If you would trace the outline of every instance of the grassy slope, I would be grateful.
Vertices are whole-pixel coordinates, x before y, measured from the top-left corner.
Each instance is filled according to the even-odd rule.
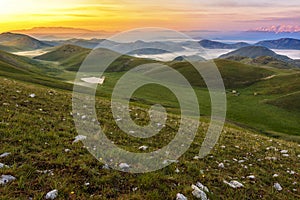
[[[299,90],[299,74],[291,70],[283,70],[271,68],[263,68],[255,67],[228,60],[218,59],[215,61],[223,77],[226,88],[237,90],[243,94],[238,97],[228,94],[228,120],[243,126],[257,130],[269,135],[295,141],[299,141],[299,136],[300,128],[297,122],[299,118],[299,110],[295,109],[290,109],[271,102],[275,101],[283,95],[288,95]],[[1,75],[24,81],[46,85],[52,87],[72,90],[72,85],[62,82],[64,79],[73,80],[76,72],[64,71],[58,67],[53,66],[44,65],[37,61],[28,58],[2,53],[0,55],[9,55],[8,59],[3,61],[10,61],[11,65],[4,64],[0,65]],[[193,70],[189,64],[182,62],[178,63],[170,63],[173,68],[177,70],[189,79],[192,85],[196,86],[195,90],[199,99],[201,111],[202,115],[210,115],[210,105],[209,96],[206,90],[198,87],[206,86],[200,76]],[[162,104],[167,107],[173,112],[177,113],[178,104],[176,98],[170,94],[168,95],[160,95],[152,91],[159,91],[163,94],[168,94],[168,91],[163,88],[158,89],[154,86],[145,87],[134,95],[135,99],[141,103],[151,104],[159,98]],[[128,56],[123,56],[113,63],[108,71],[123,71],[151,61],[143,59],[133,59]],[[115,82],[121,77],[123,73],[109,73],[105,82],[105,86],[101,88],[100,94],[104,96],[109,97]],[[290,99],[280,99],[281,105],[292,105]],[[273,74],[277,74],[274,78],[262,81],[263,78]],[[44,74],[55,75],[57,78],[45,77]],[[17,73],[12,70],[18,70],[23,69]],[[255,91],[259,96],[254,96]],[[79,69],[75,65],[74,70]],[[65,57],[61,60],[65,61]],[[287,135],[295,135],[291,137]]]
[[[194,160],[193,158],[199,150],[207,124],[202,123],[196,138],[188,152],[181,157],[177,163],[155,172],[144,174],[129,174],[112,170],[102,169],[102,164],[90,155],[81,143],[72,144],[76,132],[71,115],[71,94],[66,92],[0,78],[1,95],[0,102],[1,106],[0,111],[1,118],[0,129],[0,153],[11,152],[12,154],[4,158],[0,158],[0,162],[11,166],[11,168],[0,169],[0,174],[12,174],[18,179],[5,186],[1,186],[0,199],[27,199],[31,196],[35,199],[43,199],[45,194],[49,191],[56,188],[59,192],[59,199],[174,199],[178,191],[193,200],[191,185],[199,181],[206,185],[212,193],[208,195],[211,199],[299,199],[300,195],[299,188],[300,179],[299,174],[299,146],[294,143],[269,138],[241,129],[230,126],[226,126],[218,143],[209,156],[202,160]],[[97,107],[99,112],[98,116],[104,130],[115,133],[109,136],[116,144],[124,148],[136,151],[140,145],[149,145],[150,151],[166,144],[174,129],[166,128],[163,133],[150,140],[145,140],[141,143],[139,139],[129,138],[118,130],[112,120],[107,100],[97,99]],[[223,183],[224,179],[228,181],[234,179],[243,183],[246,188],[238,189],[233,189]],[[279,192],[272,187],[275,182],[279,182],[283,186],[283,191]],[[290,157],[283,157],[279,151],[284,149],[289,150]],[[53,175],[40,173],[36,170],[53,170]],[[244,178],[252,173],[257,178],[252,181]],[[139,118],[142,113],[140,109],[135,109],[133,115],[137,113]],[[224,169],[217,168],[220,161],[226,165]],[[275,146],[278,150],[265,150],[270,146]],[[36,98],[28,98],[30,93],[36,93]],[[266,158],[275,156],[278,160],[272,161]],[[287,170],[292,170],[297,173],[293,175],[287,173]],[[173,123],[169,121],[167,127],[175,127]],[[272,177],[274,173],[279,174],[278,178]],[[180,173],[175,173],[176,168],[180,169]],[[233,160],[246,160],[242,163]],[[67,147],[71,152],[64,152]],[[91,185],[85,186],[86,181]],[[292,190],[298,188],[297,192]],[[225,148],[220,147],[225,144]],[[136,191],[132,190],[137,187]]]
[[[228,92],[227,97],[227,120],[231,122],[247,128],[253,129],[267,135],[300,142],[300,127],[298,124],[300,117],[300,111],[296,109],[289,109],[283,106],[279,107],[269,103],[283,95],[287,95],[294,92],[299,91],[299,79],[297,71],[289,70],[283,70],[268,68],[268,70],[256,67],[252,67],[248,65],[240,65],[240,63],[223,60],[217,60],[217,64],[223,77]],[[159,88],[155,85],[148,85],[135,92],[133,96],[136,101],[147,104],[153,104],[159,99],[161,104],[168,108],[171,111],[177,113],[178,103],[175,96],[170,93],[166,88],[161,87]],[[201,115],[210,116],[210,107],[209,94],[205,88],[195,87],[195,91],[199,100]],[[99,95],[109,97],[115,83],[124,73],[107,73],[105,83],[99,90]],[[192,84],[202,86],[201,76],[187,68],[190,66],[183,63],[183,65],[176,64],[172,66],[191,80]],[[233,88],[242,94],[238,97],[230,92]],[[272,74],[277,75],[270,79],[265,80],[261,79]],[[298,105],[298,102],[283,103],[281,105]],[[151,72],[163,74],[159,69]],[[259,95],[254,96],[255,92]]]
[[[58,69],[41,63],[23,56],[19,56],[4,52],[0,50],[0,76],[8,77],[23,81],[44,85],[49,86],[54,88],[58,88],[71,90],[73,85],[68,84],[61,80],[46,75],[48,74],[50,75],[62,73],[62,71]]]

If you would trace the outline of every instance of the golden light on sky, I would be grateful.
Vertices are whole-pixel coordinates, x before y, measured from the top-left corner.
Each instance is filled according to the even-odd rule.
[[[127,29],[152,26],[170,28],[180,30],[239,30],[248,29],[254,26],[281,24],[287,23],[291,24],[295,24],[299,22],[300,16],[299,12],[300,4],[298,0],[291,0],[287,2],[283,2],[278,0],[267,0],[263,1],[255,0],[249,1],[227,0],[213,0],[209,1],[193,0],[155,0],[151,1],[133,0],[0,0],[0,18],[1,16],[0,28],[0,32],[19,29],[26,29],[34,27],[62,26],[69,27],[84,28],[94,30],[121,31]]]

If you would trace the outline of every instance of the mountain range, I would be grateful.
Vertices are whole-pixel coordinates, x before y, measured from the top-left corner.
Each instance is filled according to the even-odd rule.
[[[247,58],[253,59],[252,61],[258,64],[267,64],[277,62],[278,65],[277,68],[286,68],[291,65],[298,67],[299,67],[299,63],[296,61],[286,56],[277,54],[273,51],[265,47],[261,46],[246,46],[248,47],[243,47],[239,49],[233,51],[226,54],[221,55],[219,58],[241,61],[242,59]]]
[[[272,49],[283,49],[300,50],[300,40],[291,38],[280,38],[282,39],[272,40],[264,40],[256,43],[252,45],[254,46],[261,46],[266,47]],[[201,40],[199,43],[202,47],[210,49],[237,49],[242,47],[251,46],[252,44],[241,42],[231,44],[214,41],[208,40]]]

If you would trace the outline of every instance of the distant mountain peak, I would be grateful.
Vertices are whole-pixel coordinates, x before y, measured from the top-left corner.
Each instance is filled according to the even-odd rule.
[[[250,29],[249,32],[266,32],[283,33],[293,33],[300,32],[300,25],[272,25],[274,26],[262,27],[258,27],[254,29]]]

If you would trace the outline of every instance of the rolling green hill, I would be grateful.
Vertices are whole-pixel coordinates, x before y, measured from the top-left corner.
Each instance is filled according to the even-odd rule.
[[[261,80],[262,79],[269,76],[273,74],[273,72],[267,69],[260,69],[262,68],[252,66],[229,60],[223,59],[216,59],[214,61],[220,72],[222,76],[226,89],[242,88],[250,85]],[[184,62],[177,63],[171,64],[171,68],[172,67],[177,70],[181,73],[190,81],[193,86],[202,87],[206,87],[204,82],[202,78],[196,70],[192,67],[190,63]]]
[[[58,62],[65,70],[77,72],[81,65],[84,60],[91,51],[92,50],[73,45],[64,45],[54,48],[53,50],[40,56],[34,57],[34,59],[38,59],[42,60]],[[91,63],[97,63],[97,59],[99,58],[98,54],[105,58],[106,56],[109,58],[113,56],[121,56],[113,62],[106,71],[112,72],[112,71],[116,72],[128,70],[140,64],[146,64],[144,63],[155,62],[149,59],[137,58],[133,57],[119,54],[113,51],[106,49],[98,48],[92,52],[94,56],[90,60]],[[93,64],[88,70],[90,72],[97,71],[99,70],[97,65]]]
[[[269,56],[285,62],[290,62],[294,61],[290,58],[286,56],[277,54],[273,51],[265,47],[259,46],[246,46],[248,47],[243,47],[241,48],[228,53],[220,56],[220,58],[226,58],[234,56],[239,56],[244,57],[255,58],[263,56]]]
[[[34,57],[34,59],[38,59],[42,60],[59,62],[63,62],[68,59],[75,59],[76,57],[80,57],[80,55],[84,55],[86,56],[91,50],[86,48],[78,47],[80,46],[70,45],[61,45],[63,46],[56,47],[51,51],[42,55]]]
[[[51,45],[47,44],[29,36],[28,35],[6,32],[1,34],[0,35],[0,48],[1,50],[12,51],[12,52],[17,51],[26,51],[39,49],[44,48],[51,47]]]
[[[52,75],[56,75],[62,73],[62,71],[58,69],[48,65],[39,62],[23,56],[19,56],[2,51],[0,51],[0,76],[8,77],[14,79],[38,84],[56,88],[66,89],[70,90],[72,85],[67,83],[60,79],[52,77]]]

